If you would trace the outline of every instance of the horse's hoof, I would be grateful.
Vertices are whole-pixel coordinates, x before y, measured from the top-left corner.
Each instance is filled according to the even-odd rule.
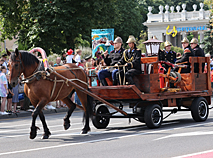
[[[31,127],[30,138],[30,139],[34,139],[37,135],[37,130],[40,130],[40,128],[36,126],[35,127]]]
[[[44,135],[40,138],[43,139],[48,139],[49,137],[49,135]]]
[[[68,128],[72,125],[68,124],[64,124],[64,128],[65,130],[70,129]]]
[[[72,125],[70,125],[70,121],[66,119],[64,119],[64,128],[65,130],[70,129],[68,128]]]
[[[49,130],[47,132],[46,130],[41,138],[42,139],[48,139],[51,134]]]
[[[89,129],[82,129],[81,133],[79,134],[86,134],[90,131],[90,127]]]

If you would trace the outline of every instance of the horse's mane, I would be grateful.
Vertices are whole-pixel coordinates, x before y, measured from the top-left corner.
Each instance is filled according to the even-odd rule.
[[[39,61],[37,57],[33,54],[26,51],[19,50],[21,51],[19,51],[21,54],[22,61],[26,67],[27,66],[35,65],[35,61],[37,63],[39,63]],[[11,53],[11,60],[14,61],[15,61],[16,55],[15,57],[15,52]]]

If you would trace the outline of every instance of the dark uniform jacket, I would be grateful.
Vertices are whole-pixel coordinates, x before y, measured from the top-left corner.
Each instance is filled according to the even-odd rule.
[[[177,60],[176,63],[189,62],[189,58],[190,56],[194,56],[194,54],[192,51],[191,52],[189,48],[190,48],[189,46],[184,49],[184,54],[183,54],[181,59]],[[187,68],[182,68],[181,73],[190,73],[190,69],[191,71],[190,67],[190,63],[184,63],[184,65],[187,65]]]
[[[195,57],[205,57],[205,55],[203,49],[200,48],[198,44],[193,50]],[[195,63],[194,68],[194,72],[197,73],[199,72],[199,64],[197,63]],[[203,63],[202,66],[202,73],[204,71],[205,63]]]
[[[141,71],[141,50],[137,49],[132,49],[134,50],[127,49],[129,50],[125,50],[123,54],[123,57],[118,61],[118,65],[126,65],[124,64],[128,63],[127,69],[129,70],[130,69],[135,69]]]
[[[105,57],[104,58],[104,62],[105,62],[107,66],[113,66],[122,58],[123,54],[123,51],[126,50],[121,47],[118,51],[114,50],[109,53],[111,54],[109,54]]]
[[[165,50],[162,51],[161,49],[158,55],[159,62],[160,61],[169,61],[169,62],[174,64],[176,61],[176,52],[170,50],[169,52],[165,52],[167,51]]]
[[[111,54],[109,54],[105,57],[104,58],[104,62],[105,62],[107,66],[113,66],[122,58],[123,54],[123,53],[125,49],[124,49],[121,47],[118,51],[114,50],[109,53]],[[112,72],[115,68],[112,67],[107,70],[110,72]]]
[[[170,50],[169,52],[166,52],[166,50],[160,50],[159,54],[158,55],[158,60],[161,61],[167,61],[174,64],[176,61],[176,52]],[[161,65],[166,69],[170,68],[169,67],[168,65],[164,64]]]

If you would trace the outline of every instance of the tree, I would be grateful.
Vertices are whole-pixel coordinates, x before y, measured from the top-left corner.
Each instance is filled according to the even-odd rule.
[[[203,41],[202,44],[204,45],[204,49],[203,47],[205,53],[207,54],[207,53],[211,54],[212,57],[213,55],[213,12],[210,17],[209,24],[207,24],[207,28],[209,28],[209,30],[208,30],[204,33],[204,37],[205,36]]]
[[[77,47],[79,44],[89,44],[84,40],[91,41],[91,29],[96,28],[115,28],[115,34],[127,39],[129,34],[132,34],[138,36],[142,26],[140,12],[137,1],[133,1],[125,0],[121,1],[115,0],[104,0],[100,1],[94,0],[55,0],[4,0],[0,2],[0,14],[2,21],[2,30],[1,39],[10,38],[17,35],[19,37],[18,41],[20,45],[26,49],[29,49],[36,46],[42,47],[48,54],[52,51],[53,52],[60,53],[66,49]]]

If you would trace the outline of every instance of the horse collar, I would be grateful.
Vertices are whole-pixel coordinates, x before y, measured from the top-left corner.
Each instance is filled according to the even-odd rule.
[[[36,80],[40,80],[41,78],[45,79],[46,77],[46,72],[42,70],[44,70],[44,69],[43,65],[41,61],[39,61],[39,63],[37,67],[33,73],[31,73],[33,74],[29,76],[22,80],[22,82],[27,83],[31,83]]]

